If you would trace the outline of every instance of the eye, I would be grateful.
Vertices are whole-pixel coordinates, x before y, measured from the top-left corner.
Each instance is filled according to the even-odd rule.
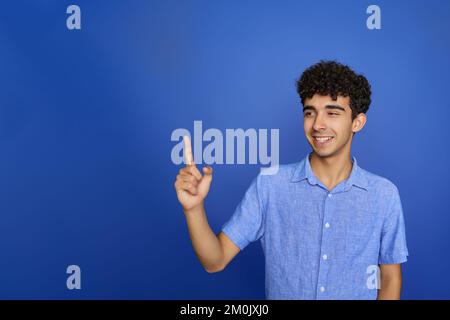
[[[331,112],[327,114],[331,115],[336,116],[340,114]]]
[[[312,115],[312,112],[308,111],[303,114],[305,115],[303,116],[308,117]]]

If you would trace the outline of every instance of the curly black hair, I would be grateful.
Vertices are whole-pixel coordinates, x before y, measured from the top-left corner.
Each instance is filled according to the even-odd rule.
[[[367,79],[362,75],[357,74],[349,67],[335,61],[326,61],[323,60],[311,66],[304,71],[299,80],[296,81],[297,91],[303,104],[306,99],[312,98],[314,94],[326,95],[330,95],[333,100],[336,100],[338,95],[346,97],[350,96],[350,107],[352,111],[352,121],[360,113],[367,113],[371,100],[371,87]]]

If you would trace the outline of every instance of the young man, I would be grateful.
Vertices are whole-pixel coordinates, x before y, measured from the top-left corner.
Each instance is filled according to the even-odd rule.
[[[358,75],[347,66],[333,61],[322,61],[306,69],[297,83],[297,89],[303,105],[305,135],[313,151],[298,163],[280,166],[278,173],[274,175],[257,175],[231,218],[216,237],[209,226],[203,204],[212,180],[212,167],[203,167],[203,176],[193,163],[190,142],[186,136],[186,152],[187,166],[181,169],[175,184],[178,198],[183,208],[194,250],[207,272],[217,272],[223,270],[232,259],[251,242],[261,240],[265,256],[266,276],[266,298],[272,299],[400,299],[402,281],[401,264],[408,259],[402,208],[398,190],[392,182],[359,167],[355,157],[351,157],[351,145],[354,134],[364,127],[371,94],[370,85],[364,76]]]

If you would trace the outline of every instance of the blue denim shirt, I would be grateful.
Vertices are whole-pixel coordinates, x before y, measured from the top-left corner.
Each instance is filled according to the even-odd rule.
[[[300,162],[281,166],[275,175],[258,175],[251,184],[230,220],[222,226],[222,231],[242,250],[250,243],[257,240],[261,241],[265,259],[266,299],[376,299],[379,278],[378,264],[397,264],[405,262],[408,256],[402,207],[398,190],[392,182],[358,167],[355,156],[350,177],[341,182],[330,191],[312,172],[308,156]]]

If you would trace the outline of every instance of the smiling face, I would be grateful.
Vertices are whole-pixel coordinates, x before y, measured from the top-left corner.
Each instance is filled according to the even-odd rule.
[[[313,97],[305,100],[303,109],[304,119],[304,129],[306,138],[316,154],[320,157],[331,157],[344,152],[350,154],[350,149],[353,133],[361,130],[365,124],[366,120],[366,116],[362,113],[358,114],[356,118],[352,120],[352,111],[350,107],[350,97],[337,96],[335,101],[329,95],[325,96],[314,93]]]

